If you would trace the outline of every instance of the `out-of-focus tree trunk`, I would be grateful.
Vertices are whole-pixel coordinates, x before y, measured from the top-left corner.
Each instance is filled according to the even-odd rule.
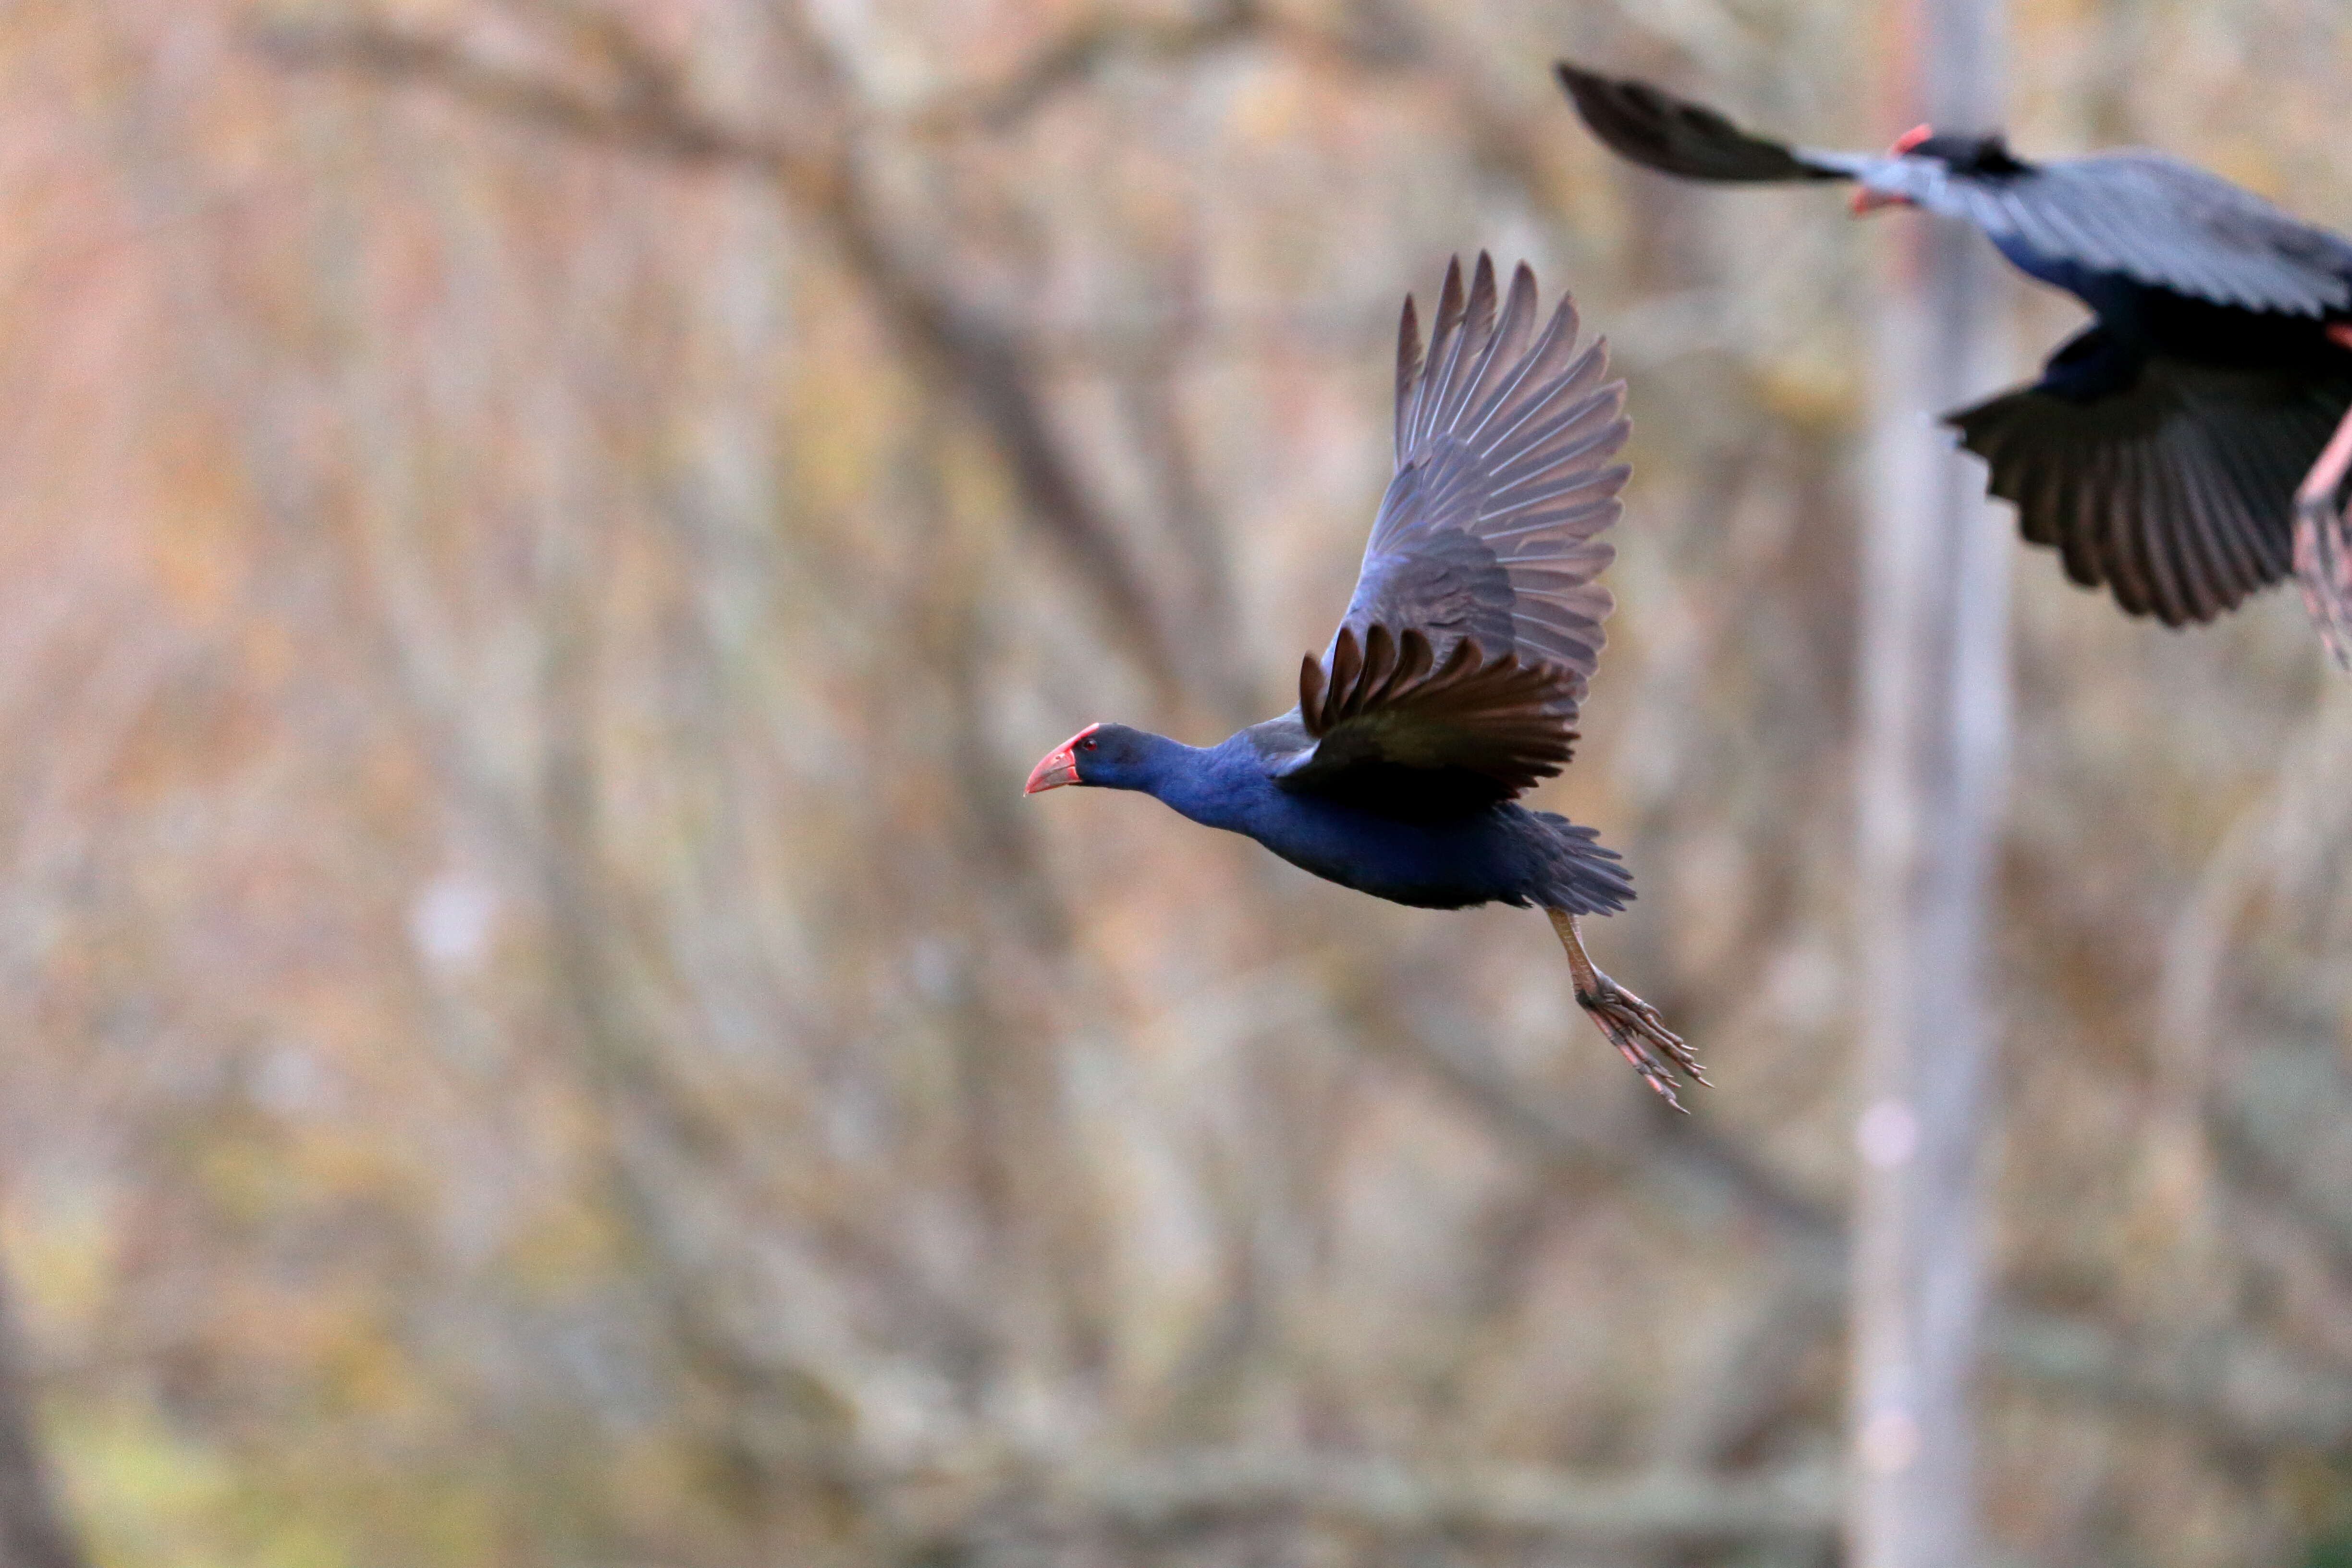
[[[5,1277],[0,1277],[0,1568],[82,1568],[86,1561],[63,1519],[37,1442],[29,1384],[25,1376]]]
[[[1995,258],[1977,236],[1958,223],[1913,219],[1894,237],[1898,258],[1877,328],[1874,495],[1863,582],[1858,912],[1864,952],[1860,1187],[1853,1289],[1851,1560],[1860,1568],[1958,1568],[1979,1562],[1969,1396],[1983,1294],[1979,1197],[1992,1022],[1987,1004],[1987,914],[2009,726],[2005,530],[1986,510],[1978,473],[1951,446],[1934,416],[1985,391],[2000,370],[1990,340]],[[1908,0],[1886,59],[1892,125],[1925,121],[1947,131],[1990,129],[1997,122],[2000,0]]]

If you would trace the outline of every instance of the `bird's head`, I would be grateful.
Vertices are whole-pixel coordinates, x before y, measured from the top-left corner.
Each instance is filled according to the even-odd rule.
[[[1992,179],[2030,172],[2031,166],[2013,156],[2001,135],[1939,134],[1927,124],[1920,124],[1895,140],[1889,148],[1889,158],[1927,160],[1942,164],[1948,174],[1964,178]],[[1874,186],[1867,177],[1855,188],[1851,205],[1856,216],[1885,207],[1913,205],[1911,198],[1897,188]]]
[[[1030,774],[1024,792],[1030,795],[1067,784],[1136,789],[1148,785],[1150,735],[1122,725],[1099,723],[1087,726],[1040,760]]]

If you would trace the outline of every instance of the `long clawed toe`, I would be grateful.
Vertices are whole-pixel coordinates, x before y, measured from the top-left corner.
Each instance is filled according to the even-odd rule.
[[[2296,491],[2293,563],[2309,614],[2338,667],[2352,668],[2352,523],[2340,502],[2347,472],[2352,472],[2352,413],[2344,416]],[[2341,346],[2352,350],[2352,323],[2336,323],[2327,328],[2327,335]]]
[[[1685,1111],[1676,1091],[1676,1073],[1704,1087],[1712,1087],[1695,1054],[1681,1037],[1666,1027],[1659,1012],[1641,997],[1618,984],[1593,963],[1584,949],[1577,919],[1563,909],[1546,910],[1569,958],[1575,984],[1576,1000],[1643,1079],[1677,1111]]]
[[[1686,1111],[1676,1092],[1675,1076],[1677,1072],[1701,1086],[1712,1087],[1703,1068],[1685,1041],[1666,1027],[1655,1008],[1596,969],[1594,989],[1579,991],[1576,999],[1617,1049],[1654,1090],[1677,1111]]]
[[[2352,668],[2352,526],[2335,503],[2333,487],[2318,489],[2309,482],[2297,499],[2294,563],[2306,608],[2328,651],[2340,668]]]

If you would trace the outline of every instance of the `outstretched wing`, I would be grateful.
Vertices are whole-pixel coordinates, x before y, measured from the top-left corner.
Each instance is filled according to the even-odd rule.
[[[1598,536],[1619,516],[1627,468],[1610,461],[1626,437],[1622,382],[1608,381],[1605,342],[1578,349],[1578,313],[1565,296],[1538,332],[1534,276],[1522,264],[1498,316],[1492,261],[1482,255],[1465,300],[1458,262],[1450,267],[1425,357],[1410,300],[1401,321],[1395,416],[1396,471],[1384,495],[1341,627],[1366,642],[1373,626],[1421,632],[1442,661],[1463,638],[1475,638],[1487,657],[1563,667],[1579,699],[1604,641],[1600,626],[1614,601],[1595,580],[1614,554]]]
[[[1981,173],[1917,155],[1877,160],[1861,177],[1870,189],[1975,223],[2031,272],[2081,293],[2083,279],[2106,274],[2216,304],[2257,311],[2318,316],[2352,307],[2352,244],[2326,230],[2296,219],[2252,193],[2197,167],[2155,152],[2129,149]]]
[[[1560,81],[1584,122],[1602,142],[1630,161],[1664,173],[1697,180],[1751,183],[1851,179],[1876,160],[1866,155],[1801,149],[1746,133],[1714,110],[1679,99],[1637,79],[1608,78],[1561,60],[1555,66]]]
[[[1598,535],[1617,518],[1626,467],[1610,461],[1626,437],[1622,383],[1608,381],[1604,344],[1578,349],[1578,316],[1565,297],[1539,331],[1533,273],[1520,266],[1499,311],[1492,260],[1482,255],[1465,296],[1458,260],[1449,268],[1426,354],[1410,300],[1401,327],[1397,374],[1396,470],[1372,529],[1356,589],[1325,659],[1304,662],[1299,711],[1268,766],[1285,787],[1348,795],[1372,808],[1421,812],[1507,798],[1559,770],[1570,757],[1577,712],[1603,640],[1601,625],[1614,603],[1596,579],[1614,552]]]
[[[2292,522],[2294,491],[2352,399],[2352,376],[2306,369],[2231,369],[2135,353],[2093,326],[2054,354],[2041,384],[2010,392],[1949,416],[1967,447],[1988,460],[1990,493],[2016,503],[2024,539],[2060,551],[2069,575],[2080,584],[2108,586],[2124,610],[2174,625],[2210,620],[2293,569]]]

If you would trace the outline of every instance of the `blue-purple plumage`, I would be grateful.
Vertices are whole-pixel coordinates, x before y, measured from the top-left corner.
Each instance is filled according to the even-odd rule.
[[[1297,706],[1204,749],[1120,725],[1090,725],[1036,764],[1029,792],[1076,784],[1148,793],[1194,822],[1244,835],[1315,876],[1391,901],[1437,910],[1498,902],[1547,909],[1570,958],[1579,1004],[1651,1085],[1674,1104],[1676,1074],[1705,1082],[1688,1049],[1649,1006],[1599,971],[1583,950],[1576,917],[1619,910],[1634,895],[1629,872],[1591,830],[1514,798],[1566,763],[1612,599],[1596,580],[1613,552],[1598,536],[1616,519],[1626,468],[1612,460],[1626,437],[1622,383],[1609,381],[1603,345],[1579,348],[1577,314],[1566,298],[1538,331],[1533,275],[1521,266],[1499,310],[1493,264],[1482,254],[1466,293],[1458,261],[1449,268],[1426,354],[1408,300],[1399,336],[1395,468],[1372,530],[1355,592],[1324,657],[1303,660]]]

